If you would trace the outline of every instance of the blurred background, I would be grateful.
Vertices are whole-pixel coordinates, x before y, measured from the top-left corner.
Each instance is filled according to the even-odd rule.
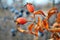
[[[24,6],[27,2],[30,3],[32,3],[34,5],[35,9],[36,10],[40,10],[38,9],[43,10],[43,12],[47,15],[48,10],[53,7],[57,7],[60,12],[60,0],[0,0],[0,40],[33,40],[34,39],[34,35],[21,33],[19,32],[16,33],[16,36],[12,36],[11,29],[15,29],[16,31],[16,24],[14,22],[14,17],[17,16],[13,13],[20,12],[23,8],[24,12],[23,15],[24,13],[23,17],[26,17],[28,19],[29,18],[30,21],[32,19],[30,17],[27,17],[26,12],[27,11],[25,7]],[[46,40],[50,37],[47,37],[50,35],[46,32],[44,37],[40,37],[39,40]],[[21,26],[25,26],[22,28],[25,29],[25,31],[30,23],[28,23],[24,25]],[[16,10],[15,11],[15,12],[12,11]],[[11,10],[11,8],[12,8],[12,9]],[[47,36],[47,34],[48,34],[48,35]]]

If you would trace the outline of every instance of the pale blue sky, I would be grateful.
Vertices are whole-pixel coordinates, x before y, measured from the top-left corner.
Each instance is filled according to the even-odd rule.
[[[12,5],[13,1],[14,0],[7,0],[7,3],[8,5]]]
[[[40,4],[47,4],[48,2],[48,0],[38,0],[36,1],[35,2],[35,3]]]
[[[44,4],[44,5],[48,3],[50,0],[28,0],[24,0],[24,3],[31,2],[32,4],[33,1],[37,4]],[[13,0],[7,0],[7,4],[10,5],[13,3]],[[58,3],[59,1],[60,0],[55,0],[55,3]]]

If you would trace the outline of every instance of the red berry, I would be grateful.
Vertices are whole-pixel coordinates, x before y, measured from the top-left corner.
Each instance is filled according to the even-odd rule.
[[[34,13],[34,6],[32,4],[29,3],[25,6],[27,6],[27,10],[32,13],[33,11]]]
[[[26,18],[20,17],[22,18],[17,18],[16,22],[17,20],[17,23],[24,25],[23,24],[27,23],[27,22]]]

